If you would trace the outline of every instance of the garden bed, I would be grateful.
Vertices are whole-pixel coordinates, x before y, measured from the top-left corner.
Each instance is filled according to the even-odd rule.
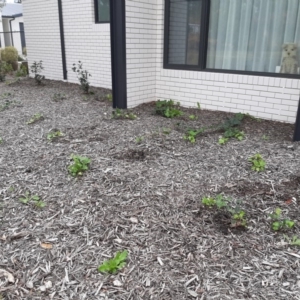
[[[294,236],[300,237],[299,229],[300,213],[300,144],[291,142],[295,125],[245,117],[240,128],[246,134],[242,142],[231,138],[224,146],[217,143],[222,132],[215,125],[234,115],[229,113],[182,108],[184,115],[171,119],[154,114],[155,103],[144,104],[129,111],[137,116],[136,120],[112,118],[111,103],[106,100],[107,90],[92,87],[93,95],[84,96],[77,85],[45,80],[45,85],[37,86],[32,79],[23,79],[12,85],[0,84],[0,136],[2,140],[0,147],[0,267],[15,277],[10,281],[0,272],[0,294],[5,299],[179,299],[300,299],[300,248],[290,244]],[[245,211],[247,226],[238,230],[232,225],[231,216],[225,208],[207,207],[202,204],[203,197],[216,197],[220,194],[228,200],[228,206]],[[96,270],[102,262],[121,250],[128,250],[127,266],[114,275],[101,274]],[[86,156],[91,159],[89,169],[76,179],[68,174],[68,167],[71,163],[71,154]],[[271,229],[272,221],[269,216],[277,208],[281,208],[283,217],[296,221],[292,229],[276,232]],[[252,171],[248,158],[259,152],[266,162],[266,169],[261,172]],[[204,128],[210,128],[197,136],[195,144],[183,139],[187,129]],[[18,200],[27,193],[39,196],[46,206],[38,208],[33,200],[25,204]],[[48,133],[59,131],[64,135],[54,138],[51,143],[47,138]],[[26,123],[36,114],[43,116],[31,125]]]

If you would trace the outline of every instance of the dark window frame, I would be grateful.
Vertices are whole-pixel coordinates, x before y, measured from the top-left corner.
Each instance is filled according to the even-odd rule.
[[[108,21],[100,21],[99,19],[99,15],[98,13],[99,9],[98,0],[94,0],[94,7],[95,19],[95,23],[98,24],[109,24],[110,22],[110,20]],[[110,14],[109,13],[109,17],[110,19]],[[110,3],[110,0],[109,1]]]
[[[300,79],[300,74],[297,75],[295,74],[271,73],[267,72],[245,71],[240,70],[216,69],[206,68],[207,53],[208,43],[209,25],[210,7],[210,0],[202,0],[203,2],[202,10],[201,15],[200,34],[199,51],[199,60],[198,65],[192,65],[172,64],[168,63],[169,45],[169,34],[170,12],[170,0],[165,0],[164,25],[164,38],[163,61],[163,68],[168,69],[188,71],[192,71],[216,73],[235,74],[242,75],[257,76],[272,77],[287,78],[296,79]]]

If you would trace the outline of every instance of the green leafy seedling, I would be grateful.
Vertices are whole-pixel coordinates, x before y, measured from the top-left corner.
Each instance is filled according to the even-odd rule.
[[[293,236],[291,241],[290,244],[294,246],[300,246],[300,240],[297,236]]]
[[[167,135],[171,133],[171,129],[167,128],[163,128],[163,131],[162,132]]]
[[[201,129],[195,130],[188,130],[187,134],[184,137],[185,140],[187,140],[192,143],[195,143],[196,139],[196,136],[199,134],[204,132],[204,130],[202,127]]]
[[[135,141],[138,145],[139,144],[143,141],[144,137],[140,136],[142,137],[136,137]]]
[[[116,108],[112,113],[113,116],[112,117],[116,119],[127,119],[134,120],[138,117],[133,113],[131,112],[129,113],[125,113],[122,109]]]
[[[128,251],[124,250],[123,252],[118,251],[114,257],[110,259],[105,261],[98,267],[98,271],[102,273],[106,273],[115,274],[120,270],[126,265],[126,260],[128,255]]]
[[[202,204],[209,207],[214,207],[216,204],[215,198],[214,200],[212,197],[203,197],[202,200]]]
[[[69,172],[72,176],[76,177],[77,175],[81,176],[82,175],[84,171],[88,170],[91,160],[87,157],[76,155],[71,155],[71,159],[73,160],[73,164],[68,167]]]
[[[189,118],[191,120],[196,120],[197,118],[197,116],[195,115],[190,115]]]
[[[235,227],[245,227],[247,226],[247,222],[245,218],[246,213],[244,212],[246,211],[240,210],[236,212],[235,212],[232,217],[232,226]]]
[[[197,106],[199,110],[201,110],[201,106],[199,102],[197,102]]]
[[[180,116],[183,114],[181,110],[178,108],[180,105],[179,101],[176,105],[175,102],[172,100],[158,100],[155,104],[156,108],[155,109],[156,114],[161,115],[168,118],[173,118],[179,116]]]
[[[225,145],[228,141],[230,139],[223,137],[219,138],[218,144],[219,143],[221,145]]]
[[[296,222],[288,219],[282,219],[282,214],[281,216],[282,211],[280,208],[276,208],[274,212],[268,216],[275,221],[271,223],[272,230],[277,231],[287,229],[291,229],[294,227],[295,223]]]
[[[51,141],[54,139],[54,138],[63,136],[62,132],[58,130],[59,131],[50,132],[52,133],[47,134],[47,139]]]
[[[266,135],[263,135],[262,138],[264,141],[268,140],[270,138]]]
[[[34,123],[42,119],[43,119],[43,115],[39,113],[38,113],[34,115],[32,115],[34,116],[30,118],[29,121],[28,121],[25,123],[29,125]]]
[[[249,158],[249,160],[252,164],[252,165],[251,169],[257,172],[260,172],[265,170],[266,163],[260,154],[255,154],[255,155]]]
[[[227,207],[227,202],[230,200],[225,198],[220,194],[216,196],[215,202],[218,209],[221,209]]]
[[[20,198],[19,197],[19,201],[25,204],[27,204],[31,199],[30,195],[28,191],[26,191],[24,197]]]
[[[112,94],[108,94],[107,93],[106,98],[109,102],[112,102],[113,98],[112,99]]]

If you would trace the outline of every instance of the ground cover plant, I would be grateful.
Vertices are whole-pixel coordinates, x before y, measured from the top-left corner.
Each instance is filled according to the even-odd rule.
[[[171,100],[159,100],[155,102],[155,110],[156,114],[161,115],[167,118],[172,118],[183,115],[182,114],[182,112],[179,108],[180,104],[179,102],[175,103],[174,101],[170,99]]]
[[[114,257],[110,259],[105,261],[98,267],[98,271],[104,273],[109,273],[114,274],[116,273],[125,267],[126,263],[126,260],[128,255],[128,251],[125,250],[121,252],[119,250]]]
[[[47,134],[47,139],[51,141],[56,138],[63,136],[63,133],[59,130],[55,130],[51,131],[51,132]]]
[[[241,123],[232,127],[244,132],[247,138],[241,142],[228,142],[224,148],[217,143],[219,136],[226,131],[218,127],[236,114],[206,110],[204,103],[201,109],[180,107],[183,117],[168,118],[154,114],[155,103],[146,103],[129,111],[140,117],[134,121],[119,121],[112,119],[112,103],[89,98],[85,103],[75,84],[46,80],[42,89],[37,86],[34,79],[22,78],[17,85],[0,84],[1,95],[14,95],[0,99],[1,105],[7,100],[15,100],[23,105],[11,105],[0,113],[0,132],[4,142],[0,147],[0,258],[1,264],[0,293],[5,300],[50,299],[121,299],[181,299],[299,299],[299,240],[300,150],[299,143],[291,143],[294,125],[255,119],[245,116]],[[71,153],[90,158],[91,162],[80,180],[70,175],[68,168],[74,161],[69,159]],[[98,271],[98,267],[124,250],[128,251],[125,265],[114,273]],[[264,172],[251,171],[252,164],[247,159],[255,154],[260,154],[267,162],[268,166]],[[196,141],[191,147],[183,137],[189,129],[197,130],[205,127],[204,132],[196,136]],[[47,204],[44,208],[37,207],[33,199],[26,204],[19,201],[26,191]],[[32,126],[26,126],[25,121],[37,112],[41,112],[48,117]],[[276,231],[272,230],[272,222],[288,220],[295,222],[291,229],[286,227]],[[51,143],[46,138],[51,131],[60,130],[65,135]],[[92,87],[99,100],[112,91]],[[55,93],[66,94],[66,99],[58,103],[52,100]],[[282,209],[279,220],[269,217],[278,208]],[[145,137],[141,143],[134,142],[137,137]],[[10,283],[4,274],[12,274]],[[190,115],[198,116],[195,120],[189,120]],[[201,200],[208,198],[207,205]],[[264,134],[268,140],[261,139]]]
[[[138,117],[132,112],[130,112],[117,108],[112,112],[112,117],[115,119],[127,119],[134,120]]]
[[[249,158],[249,162],[252,164],[251,168],[253,171],[260,172],[265,170],[266,163],[261,154],[255,154]]]
[[[33,115],[26,123],[28,125],[34,124],[35,123],[43,119],[43,115],[39,113],[37,113]]]
[[[89,169],[89,165],[91,161],[88,157],[76,155],[72,154],[74,155],[71,155],[71,160],[72,158],[73,162],[68,168],[70,174],[75,177],[78,175],[80,176],[84,174],[82,173],[86,171]]]

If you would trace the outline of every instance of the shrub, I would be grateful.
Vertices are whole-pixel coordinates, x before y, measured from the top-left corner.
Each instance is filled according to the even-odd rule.
[[[40,74],[43,69],[44,69],[42,65],[42,61],[38,62],[34,61],[34,62],[30,67],[30,72],[34,74],[34,78],[37,84],[40,85],[45,78],[45,76],[41,75]]]
[[[3,61],[0,61],[0,82],[4,82],[5,80],[6,74],[12,71],[13,71],[12,66],[9,64]]]
[[[161,115],[168,118],[173,118],[177,116],[181,116],[182,114],[182,110],[181,112],[178,108],[180,104],[179,102],[175,104],[176,103],[172,100],[159,100],[154,104],[156,104],[156,108],[155,110],[156,114]]]
[[[1,52],[1,60],[2,60],[8,63],[13,64],[13,63],[18,61],[18,52],[16,48],[12,46],[11,46],[4,48]]]
[[[87,70],[83,70],[83,65],[81,61],[78,61],[77,68],[75,63],[74,62],[72,70],[77,74],[77,77],[79,81],[81,88],[84,92],[88,94],[90,86],[89,77],[91,77],[91,75]]]

